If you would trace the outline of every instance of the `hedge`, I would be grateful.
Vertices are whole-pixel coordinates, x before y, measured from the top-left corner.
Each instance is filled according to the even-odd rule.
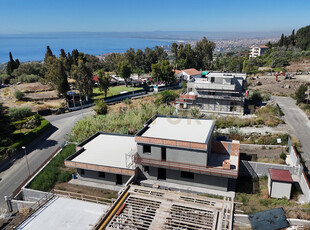
[[[26,145],[35,139],[40,135],[44,133],[50,126],[50,122],[42,118],[41,121],[41,125],[23,134],[23,136],[22,136],[10,146],[9,145],[9,149],[15,149],[20,147]]]
[[[51,191],[57,182],[61,183],[69,181],[71,178],[71,174],[75,171],[71,170],[68,171],[61,169],[65,167],[64,162],[64,160],[75,152],[75,145],[71,144],[69,144],[64,147],[61,152],[58,153],[42,171],[34,178],[28,186],[28,188],[47,192]]]

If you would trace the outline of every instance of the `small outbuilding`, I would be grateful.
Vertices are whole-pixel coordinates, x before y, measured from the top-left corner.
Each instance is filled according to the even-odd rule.
[[[293,181],[290,173],[289,170],[271,169],[269,169],[268,182],[268,184],[269,196],[273,198],[281,198],[285,197],[289,200],[291,195],[291,190]]]

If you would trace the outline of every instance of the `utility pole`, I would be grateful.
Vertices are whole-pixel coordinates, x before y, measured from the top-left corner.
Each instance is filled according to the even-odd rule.
[[[30,174],[28,175],[30,179],[30,176],[31,176],[29,164],[26,152],[26,147],[24,146],[22,146],[22,149],[24,149],[24,155],[26,159],[27,166],[28,170],[28,174]]]

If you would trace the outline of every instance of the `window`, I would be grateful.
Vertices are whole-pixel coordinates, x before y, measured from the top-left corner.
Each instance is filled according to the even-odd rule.
[[[183,178],[190,179],[194,179],[194,173],[189,172],[181,171],[181,177]]]
[[[166,161],[166,149],[167,148],[163,147],[161,149],[161,159],[162,161]]]
[[[149,166],[143,166],[143,171],[149,173]]]
[[[143,153],[151,153],[151,146],[149,145],[143,145]]]
[[[99,177],[104,178],[105,178],[105,172],[99,172],[98,175]]]
[[[86,174],[85,173],[84,169],[80,169],[80,174],[82,175]]]

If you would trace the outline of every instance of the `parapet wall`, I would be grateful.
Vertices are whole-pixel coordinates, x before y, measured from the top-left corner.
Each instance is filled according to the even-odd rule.
[[[235,156],[239,156],[240,150],[239,151],[240,145],[239,141],[225,142],[227,141],[213,141],[212,144],[211,149],[212,153],[225,154],[227,154]]]

